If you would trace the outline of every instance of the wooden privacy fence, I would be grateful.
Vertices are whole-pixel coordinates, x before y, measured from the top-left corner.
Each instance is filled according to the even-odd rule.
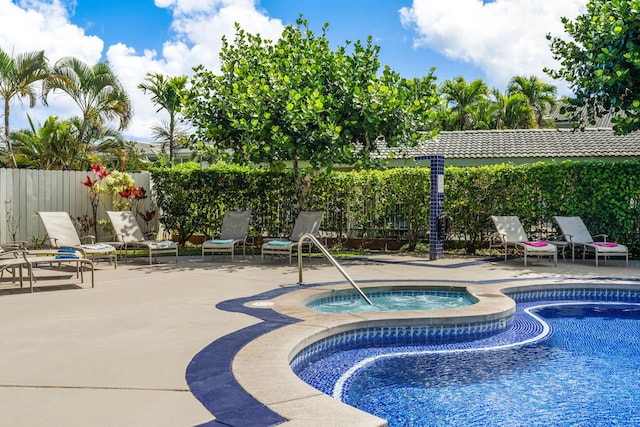
[[[31,242],[35,239],[40,239],[44,237],[45,231],[37,215],[39,211],[66,211],[74,218],[84,215],[93,216],[91,203],[87,186],[83,185],[88,176],[93,180],[97,177],[90,171],[57,171],[22,169],[0,169],[0,243],[14,240]],[[151,206],[152,183],[149,172],[135,172],[130,174],[136,186],[143,186],[147,192],[146,205]],[[113,210],[113,199],[105,195],[101,195],[98,207],[98,220],[107,219],[105,210]],[[99,238],[103,237],[107,234],[102,228],[98,226]]]

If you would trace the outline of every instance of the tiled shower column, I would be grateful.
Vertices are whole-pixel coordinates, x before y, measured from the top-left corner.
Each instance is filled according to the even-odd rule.
[[[431,162],[431,171],[430,176],[431,180],[430,199],[430,260],[440,259],[444,257],[444,235],[441,239],[438,235],[437,224],[437,217],[444,212],[444,156],[426,156]]]

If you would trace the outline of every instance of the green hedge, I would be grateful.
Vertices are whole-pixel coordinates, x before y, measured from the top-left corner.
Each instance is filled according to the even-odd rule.
[[[640,250],[640,216],[637,209],[640,204],[640,162],[552,162],[526,165],[504,165],[445,169],[445,211],[452,219],[452,237],[463,241],[469,253],[473,253],[492,229],[490,215],[518,215],[529,233],[549,230],[554,215],[580,215],[593,234],[608,233],[611,240],[627,243],[635,256]],[[164,227],[175,231],[182,244],[194,233],[209,235],[219,231],[224,211],[228,209],[251,209],[253,233],[272,236],[288,235],[298,210],[290,171],[278,172],[219,164],[204,170],[193,164],[169,169],[151,170],[156,201],[162,212],[160,220]],[[338,238],[349,236],[368,238],[395,236],[400,232],[412,248],[429,233],[430,172],[428,168],[397,168],[393,169],[323,173],[313,176],[309,197],[313,209],[327,211],[322,230],[330,231]]]

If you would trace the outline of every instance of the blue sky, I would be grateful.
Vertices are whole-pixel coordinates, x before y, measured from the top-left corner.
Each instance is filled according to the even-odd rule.
[[[148,72],[172,75],[190,74],[192,67],[201,64],[216,71],[222,34],[232,39],[234,21],[247,31],[274,39],[301,14],[318,35],[324,22],[329,23],[328,37],[335,47],[347,41],[364,40],[371,35],[375,44],[380,46],[380,61],[405,77],[422,77],[434,66],[438,83],[461,74],[469,81],[480,77],[491,86],[504,90],[509,79],[515,75],[536,75],[558,86],[561,94],[569,94],[562,82],[551,81],[542,71],[543,66],[556,66],[550,55],[546,34],[562,35],[563,28],[559,19],[563,16],[573,18],[584,11],[586,0],[362,0],[57,0],[0,0],[0,47],[7,51],[20,52],[44,49],[52,63],[64,56],[73,55],[91,64],[107,60],[124,83],[134,103],[134,117],[126,135],[132,139],[149,140],[150,126],[164,119],[137,86]],[[39,123],[51,115],[67,118],[78,113],[68,101],[61,97],[46,107],[29,108],[16,104],[10,119],[12,128],[25,127],[27,112]]]
[[[345,41],[366,40],[368,36],[372,36],[375,44],[381,46],[380,57],[381,65],[388,65],[405,77],[421,77],[428,73],[431,67],[436,67],[441,80],[461,74],[468,76],[482,77],[482,70],[470,63],[459,60],[451,60],[430,49],[415,49],[412,44],[415,30],[403,27],[399,17],[399,10],[404,7],[410,7],[413,2],[404,0],[314,0],[262,0],[256,5],[270,16],[282,20],[283,25],[294,24],[300,14],[309,21],[311,27],[318,35],[324,23],[329,23],[328,35],[334,46],[343,45]],[[125,2],[95,1],[79,0],[71,21],[104,40],[106,46],[122,42],[140,51],[151,48],[160,51],[164,42],[176,34],[170,29],[172,18],[170,10],[156,7],[152,0],[142,0]]]

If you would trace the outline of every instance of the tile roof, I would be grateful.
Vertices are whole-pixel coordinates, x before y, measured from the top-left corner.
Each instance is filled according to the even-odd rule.
[[[459,159],[532,158],[586,158],[609,157],[640,157],[640,132],[617,137],[610,128],[590,128],[583,131],[566,129],[534,129],[459,131],[443,131],[434,139],[423,142],[419,146],[401,150],[397,149],[381,148],[380,156],[388,158],[392,157],[391,153],[395,151],[395,158],[413,158],[430,155],[442,155],[446,158]]]
[[[594,117],[595,124],[591,124],[587,121],[586,108],[579,108],[580,117],[584,120],[584,126],[592,128],[612,128],[612,120],[617,114],[611,112],[603,113],[601,117]],[[575,123],[570,114],[566,113],[562,114],[560,111],[564,101],[560,101],[556,109],[549,114],[549,118],[555,120],[556,127],[571,128]],[[624,113],[617,113],[622,115]]]

